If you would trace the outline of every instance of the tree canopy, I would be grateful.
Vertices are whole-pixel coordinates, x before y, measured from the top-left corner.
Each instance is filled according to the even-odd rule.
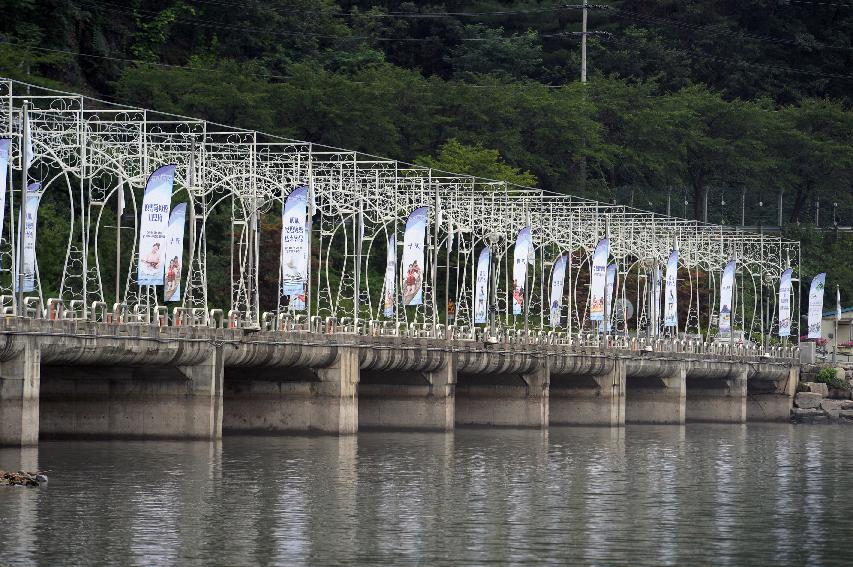
[[[672,195],[672,213],[703,219],[707,200],[709,222],[738,222],[742,194],[747,225],[776,224],[778,194],[783,194],[785,230],[797,236],[814,220],[817,202],[823,203],[822,227],[853,224],[853,133],[853,74],[853,5],[775,0],[662,0],[613,0],[594,6],[589,15],[589,83],[579,83],[581,12],[574,5],[548,0],[274,0],[242,3],[193,0],[85,0],[0,0],[0,9],[15,16],[0,21],[0,67],[4,76],[157,109],[452,170],[662,211]],[[847,302],[853,300],[853,282],[843,280],[840,265],[853,265],[850,234],[817,233],[803,240],[814,266],[830,270],[828,285],[843,284]]]

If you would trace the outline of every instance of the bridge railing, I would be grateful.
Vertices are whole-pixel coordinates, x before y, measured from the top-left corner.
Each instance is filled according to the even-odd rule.
[[[496,328],[409,322],[313,316],[309,318],[302,314],[265,312],[260,317],[260,331],[278,333],[346,334],[379,337],[395,337],[415,339],[446,339],[451,341],[564,348],[583,352],[616,350],[621,351],[691,354],[707,356],[750,358],[799,359],[798,345],[775,345],[763,347],[750,342],[706,341],[699,337],[641,337],[618,334],[580,333],[571,334],[563,331],[526,330],[501,327]],[[130,311],[125,303],[115,303],[109,311],[105,302],[93,301],[87,313],[81,300],[72,300],[66,310],[63,300],[50,297],[44,310],[38,297],[26,297],[25,312],[27,317],[58,321],[72,320],[117,325],[147,325],[163,327],[201,327],[239,329],[247,327],[245,314],[237,310],[231,310],[226,314],[220,309],[173,307],[170,317],[167,307],[154,305],[150,310],[136,304]],[[7,317],[14,314],[12,295],[0,296],[0,306]]]

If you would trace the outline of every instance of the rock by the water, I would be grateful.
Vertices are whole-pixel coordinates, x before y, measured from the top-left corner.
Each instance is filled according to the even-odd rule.
[[[42,473],[25,472],[23,471],[14,472],[0,471],[0,485],[15,486],[36,487],[43,483],[47,483],[47,476]]]
[[[828,385],[824,383],[812,382],[807,382],[803,384],[808,390],[808,392],[822,395],[823,397],[827,397],[829,394],[829,390]]]
[[[814,409],[819,407],[824,396],[818,393],[808,392],[800,392],[796,394],[794,402],[797,408],[808,409]]]
[[[820,403],[820,408],[828,412],[838,411],[842,409],[842,405],[846,400],[827,399],[823,399]]]
[[[792,417],[795,421],[806,422],[819,421],[825,419],[825,415],[823,411],[819,409],[813,408],[803,409],[805,408],[792,408]]]

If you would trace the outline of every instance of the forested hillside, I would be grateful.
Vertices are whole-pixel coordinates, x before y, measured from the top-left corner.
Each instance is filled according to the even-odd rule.
[[[4,76],[80,91],[109,99],[395,158],[661,211],[671,193],[673,214],[700,219],[707,192],[710,222],[740,223],[742,194],[746,200],[746,224],[776,224],[779,193],[784,201],[783,220],[790,235],[804,240],[805,277],[828,270],[827,286],[843,285],[846,301],[853,300],[853,237],[813,231],[816,203],[820,201],[820,226],[853,225],[853,112],[853,2],[780,0],[614,1],[591,6],[589,18],[588,83],[580,84],[581,9],[554,1],[395,2],[311,0],[238,1],[234,0],[0,0],[0,70]]]

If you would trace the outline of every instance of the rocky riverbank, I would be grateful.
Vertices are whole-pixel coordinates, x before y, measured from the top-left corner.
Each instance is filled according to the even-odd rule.
[[[0,471],[0,486],[15,486],[36,487],[48,483],[48,478],[44,473],[38,472],[23,472],[25,471],[12,472]]]
[[[807,382],[800,385],[804,391],[799,391],[794,398],[794,406],[792,410],[792,421],[802,423],[839,422],[853,423],[853,401],[850,397],[850,390],[838,390],[834,388],[829,388],[825,383]]]

